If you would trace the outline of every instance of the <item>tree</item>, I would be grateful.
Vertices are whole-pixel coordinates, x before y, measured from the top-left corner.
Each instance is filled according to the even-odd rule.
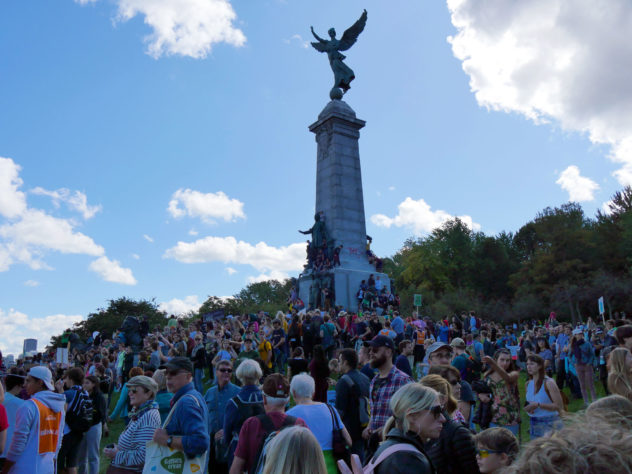
[[[110,336],[118,329],[120,328],[126,316],[134,316],[138,318],[147,316],[150,328],[166,325],[167,321],[165,313],[159,310],[155,299],[149,300],[142,299],[138,301],[124,297],[109,301],[107,308],[100,308],[95,312],[89,314],[85,320],[81,321],[65,331],[75,332],[84,341],[92,335],[94,331]],[[54,346],[59,346],[61,342],[61,335],[51,338],[51,344]]]

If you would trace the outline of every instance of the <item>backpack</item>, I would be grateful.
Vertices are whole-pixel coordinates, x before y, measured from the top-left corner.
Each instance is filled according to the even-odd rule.
[[[93,404],[87,392],[83,390],[73,389],[76,392],[70,404],[67,409],[65,420],[71,431],[80,433],[84,433],[88,431],[92,425],[93,419]]]
[[[239,421],[236,427],[238,427],[237,431],[232,433],[231,443],[237,444],[239,437],[239,431],[246,420],[251,417],[260,415],[264,413],[263,402],[245,402],[236,394],[231,400],[236,406],[238,410]]]
[[[353,474],[357,472],[364,474],[373,474],[377,466],[392,454],[395,452],[409,452],[422,454],[421,452],[412,445],[405,443],[397,443],[387,448],[378,456],[372,460],[363,468],[357,455],[353,454],[352,457],[353,472],[343,459],[337,462],[339,470],[343,474]]]
[[[354,392],[357,396],[358,404],[358,418],[361,428],[365,429],[368,425],[370,420],[370,402],[367,396],[361,396],[360,390],[358,386],[349,375],[344,375],[349,382],[351,387],[355,388]]]
[[[251,474],[262,474],[265,465],[267,452],[268,450],[269,444],[280,431],[287,427],[295,425],[297,418],[287,415],[285,419],[277,431],[270,417],[265,414],[257,415],[257,417],[264,429],[264,439],[259,448],[253,464],[254,469],[249,470]]]

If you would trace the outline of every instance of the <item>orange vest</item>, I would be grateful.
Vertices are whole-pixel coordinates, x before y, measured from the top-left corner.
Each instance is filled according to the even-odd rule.
[[[38,454],[55,453],[57,450],[58,442],[59,438],[62,412],[55,412],[36,399],[31,399],[37,406],[39,414],[39,435]]]
[[[424,345],[425,337],[425,331],[421,330],[418,329],[417,332],[416,345]]]

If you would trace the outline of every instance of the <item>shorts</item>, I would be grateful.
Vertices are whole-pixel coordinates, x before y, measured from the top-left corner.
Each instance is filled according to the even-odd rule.
[[[61,446],[57,458],[57,470],[72,468],[78,467],[79,444],[83,438],[83,433],[79,433],[72,431],[63,436]]]

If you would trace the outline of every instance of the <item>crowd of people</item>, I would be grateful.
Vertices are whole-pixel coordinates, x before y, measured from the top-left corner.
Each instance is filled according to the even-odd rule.
[[[485,320],[472,311],[438,321],[415,314],[405,318],[389,306],[381,313],[312,310],[228,316],[211,322],[170,318],[163,328],[138,324],[141,333],[131,339],[125,331],[97,335],[86,344],[71,348],[69,364],[58,363],[47,353],[28,362],[21,361],[4,374],[0,388],[0,459],[1,473],[98,473],[102,456],[108,459],[109,474],[159,472],[179,453],[183,472],[242,473],[501,473],[632,472],[632,326],[623,313],[600,324],[590,319],[581,324],[561,323],[553,312],[548,318],[507,325]],[[126,426],[117,440],[100,448],[114,422]],[[571,398],[581,399],[585,409],[570,416],[566,386]],[[597,398],[595,384],[602,384],[607,397]],[[529,419],[528,429],[522,429],[522,419]]]

